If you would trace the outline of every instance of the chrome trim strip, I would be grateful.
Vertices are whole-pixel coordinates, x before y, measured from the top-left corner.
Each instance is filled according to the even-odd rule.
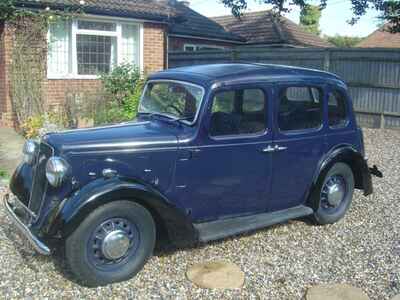
[[[146,125],[150,123],[149,121],[138,122],[134,121],[126,121],[128,122],[123,122],[121,123],[94,127],[80,128],[63,130],[55,132],[50,132],[45,135],[54,134],[58,134],[71,133],[85,131],[92,131],[111,128],[116,128],[128,126],[133,126]]]
[[[37,252],[43,255],[50,255],[51,251],[49,247],[43,242],[36,237],[30,230],[18,217],[15,213],[13,208],[9,202],[9,200],[8,202],[10,196],[11,195],[7,194],[6,195],[3,199],[4,207],[5,205],[7,215],[16,226],[23,234],[26,237]]]
[[[72,145],[63,146],[63,150],[75,150],[94,149],[98,149],[100,148],[107,149],[111,148],[111,150],[115,150],[115,148],[120,148],[125,149],[129,147],[142,147],[151,145],[152,146],[156,145],[158,146],[167,145],[171,144],[176,143],[176,140],[167,140],[165,141],[161,141],[157,142],[151,141],[142,141],[120,142],[109,143],[89,144],[84,144],[76,145],[72,144]]]

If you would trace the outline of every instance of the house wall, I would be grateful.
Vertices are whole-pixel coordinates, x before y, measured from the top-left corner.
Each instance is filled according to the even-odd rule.
[[[166,25],[158,24],[144,23],[144,54],[143,58],[144,62],[144,70],[146,74],[150,74],[164,69],[166,66],[166,39],[165,41],[166,33]]]
[[[100,92],[101,86],[101,81],[94,79],[51,79],[43,78],[42,93],[43,91],[43,100],[46,108],[55,107],[61,105],[65,102],[67,95],[76,94],[82,95],[95,94]],[[2,30],[3,25],[0,29],[0,33],[3,31],[0,38],[0,126],[12,127],[16,125],[12,112],[12,108],[10,96],[9,75],[9,67],[11,63],[12,40],[12,36],[6,29]],[[166,61],[165,44],[165,32],[166,28],[165,25],[145,23],[143,34],[143,61],[145,74],[150,74],[164,69]]]
[[[12,127],[14,124],[13,120],[14,120],[12,111],[10,95],[9,88],[10,81],[8,75],[11,64],[11,54],[12,36],[9,29],[7,25],[3,23],[0,23],[0,126]]]
[[[217,46],[221,47],[232,48],[237,44],[226,42],[212,41],[199,39],[195,39],[176,37],[173,36],[169,37],[169,51],[184,51],[184,44],[203,45]]]

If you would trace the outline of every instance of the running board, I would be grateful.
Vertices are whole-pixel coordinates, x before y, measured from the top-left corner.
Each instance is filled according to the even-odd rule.
[[[230,236],[262,228],[287,221],[291,219],[307,216],[313,214],[313,210],[311,208],[304,206],[295,207],[279,211],[248,216],[231,218],[227,219],[203,223],[194,224],[195,229],[198,231],[200,242],[206,242],[221,239]]]

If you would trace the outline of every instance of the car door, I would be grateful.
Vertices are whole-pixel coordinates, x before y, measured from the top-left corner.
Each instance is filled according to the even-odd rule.
[[[324,125],[323,119],[325,107],[324,104],[325,90],[325,86],[321,84],[305,84],[300,82],[298,83],[276,85],[274,89],[274,112],[275,110],[273,158],[272,198],[269,203],[268,210],[273,211],[281,210],[303,204],[311,183],[318,164],[325,152]]]
[[[271,157],[262,151],[272,144],[271,118],[270,89],[257,85],[249,85],[217,89],[212,94],[202,121],[199,137],[196,146],[188,146],[184,151],[190,151],[194,154],[187,161],[178,163],[176,172],[181,186],[185,186],[185,199],[181,200],[185,207],[189,208],[195,221],[201,221],[261,212],[266,210],[271,178]],[[183,177],[185,173],[191,175]]]

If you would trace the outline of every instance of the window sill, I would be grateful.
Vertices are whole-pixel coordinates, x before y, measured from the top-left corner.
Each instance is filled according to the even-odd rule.
[[[47,78],[49,80],[96,80],[100,79],[100,76],[96,75],[48,75]]]

